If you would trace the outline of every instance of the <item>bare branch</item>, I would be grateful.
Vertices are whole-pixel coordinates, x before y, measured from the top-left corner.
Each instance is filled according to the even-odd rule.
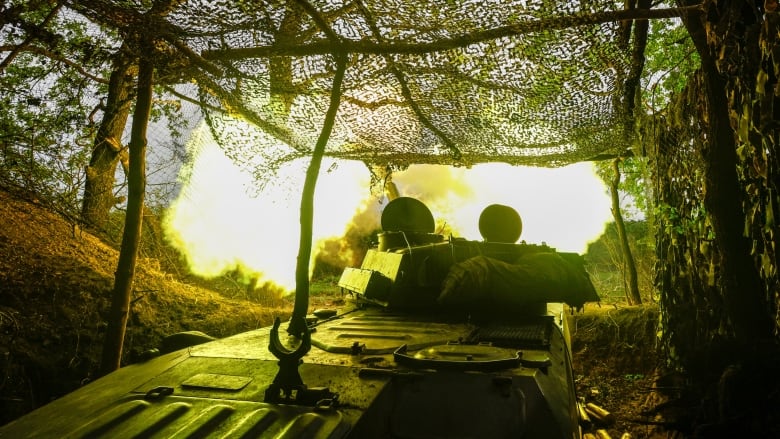
[[[97,76],[83,68],[80,64],[54,52],[38,46],[29,44],[23,47],[17,46],[0,46],[0,52],[12,51],[18,48],[22,52],[29,52],[44,56],[52,60],[65,64],[76,71],[83,76],[96,82],[104,84],[108,84],[108,80],[102,77]]]
[[[24,48],[29,45],[36,37],[34,33],[30,33],[25,40],[14,48],[10,53],[0,64],[0,72],[2,72]],[[37,28],[45,28],[48,23],[57,15],[62,6],[59,2],[47,15]]]
[[[381,107],[390,105],[402,107],[402,106],[406,106],[407,102],[393,99],[385,99],[374,101],[369,102],[345,95],[341,97],[344,101],[361,108],[369,109],[370,110],[374,110]]]
[[[320,29],[320,30],[326,34],[328,40],[334,43],[338,43],[341,41],[341,37],[331,28],[325,19],[315,7],[305,0],[296,0],[297,3],[311,16],[315,23]],[[331,50],[332,53],[335,50]]]
[[[268,134],[301,152],[309,150],[306,146],[297,141],[294,137],[293,133],[285,127],[277,125],[264,119],[246,107],[243,102],[232,94],[226,91],[218,84],[204,75],[196,79],[199,85],[210,93],[219,98],[227,110],[223,113],[232,114],[236,114],[255,125]]]
[[[227,112],[224,108],[211,105],[205,103],[201,100],[191,97],[179,92],[172,87],[168,86],[163,86],[163,89],[182,100],[200,106],[198,107],[204,108],[211,111],[227,114]]]

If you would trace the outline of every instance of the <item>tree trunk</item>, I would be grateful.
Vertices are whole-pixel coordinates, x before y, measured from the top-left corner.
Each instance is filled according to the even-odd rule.
[[[128,203],[122,242],[117,267],[108,324],[102,353],[101,374],[106,374],[119,368],[128,317],[138,249],[140,245],[145,187],[145,169],[146,133],[152,105],[153,66],[150,59],[142,59],[139,68],[137,97],[132,126],[130,146],[130,170],[128,178]]]
[[[684,20],[701,59],[705,89],[707,120],[706,126],[708,142],[707,148],[701,152],[704,163],[704,204],[710,216],[716,242],[720,250],[720,283],[725,304],[735,335],[740,341],[752,343],[772,336],[774,325],[764,297],[764,289],[751,254],[751,243],[742,233],[746,221],[741,202],[742,196],[737,171],[736,140],[729,119],[730,102],[727,97],[728,84],[717,68],[714,54],[720,49],[715,46],[712,52],[707,42],[706,30],[699,16]],[[737,13],[731,10],[726,12]]]
[[[637,273],[636,267],[627,236],[623,219],[620,207],[619,187],[621,176],[619,165],[620,160],[619,158],[612,161],[613,169],[613,175],[610,186],[610,190],[612,203],[612,212],[622,252],[624,288],[627,300],[630,305],[637,305],[642,303],[641,297],[638,286]]]
[[[323,122],[323,126],[312,155],[312,159],[306,173],[305,181],[301,196],[300,219],[300,237],[296,268],[296,290],[294,307],[288,329],[288,333],[299,337],[305,330],[305,317],[308,313],[309,291],[309,268],[313,236],[313,208],[316,183],[325,149],[334,125],[340,102],[341,94],[341,85],[346,67],[346,58],[342,53],[336,56],[337,70],[333,80],[330,103]]]
[[[124,54],[122,48],[116,56],[110,78],[107,99],[104,110],[104,115],[94,141],[94,146],[89,164],[86,169],[86,175],[84,193],[82,204],[82,219],[86,224],[99,230],[104,229],[109,217],[110,210],[118,202],[114,194],[115,174],[121,151],[123,147],[121,143],[131,106],[133,94],[133,81],[135,66]]]

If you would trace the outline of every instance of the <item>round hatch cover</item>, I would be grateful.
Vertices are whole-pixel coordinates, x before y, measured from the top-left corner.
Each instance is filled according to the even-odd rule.
[[[522,221],[520,216],[515,209],[509,206],[498,204],[493,204],[486,207],[482,212],[479,219],[479,229],[482,236],[487,242],[510,243],[515,243],[520,238],[522,231]]]
[[[428,233],[433,233],[435,228],[435,222],[432,214],[425,204],[415,198],[407,197],[401,197],[391,200],[383,211],[381,219],[381,226],[384,231],[398,231]]]

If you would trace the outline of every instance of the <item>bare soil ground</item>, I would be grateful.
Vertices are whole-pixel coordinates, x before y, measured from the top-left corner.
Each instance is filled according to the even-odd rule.
[[[23,200],[0,191],[0,379],[0,426],[89,382],[97,369],[118,251],[35,202]],[[646,413],[665,399],[654,389],[658,362],[655,339],[658,310],[654,305],[636,307],[588,306],[584,312],[571,316],[573,352],[577,390],[584,403],[593,403],[612,413],[614,421],[603,424],[595,423],[587,431],[605,430],[615,439],[628,432],[632,438],[664,438],[677,436],[654,424],[663,420]],[[124,363],[132,362],[147,349],[156,347],[164,336],[183,331],[198,330],[216,337],[223,337],[270,324],[276,315],[286,319],[291,309],[291,300],[267,297],[250,300],[226,297],[223,292],[180,280],[160,269],[160,264],[155,259],[142,259],[137,270],[131,313],[125,345]],[[325,295],[314,300],[326,302],[334,298]]]
[[[596,305],[589,304],[583,312],[570,317],[572,348],[577,394],[583,404],[593,404],[611,413],[605,422],[599,422],[597,418],[591,417],[591,425],[583,430],[595,434],[597,430],[604,430],[613,438],[620,438],[627,434],[632,438],[680,438],[681,434],[669,428],[669,424],[675,420],[666,420],[667,413],[657,409],[676,398],[673,386],[662,385],[671,375],[665,373],[656,343],[657,323],[659,319],[659,308],[652,304],[636,306]]]

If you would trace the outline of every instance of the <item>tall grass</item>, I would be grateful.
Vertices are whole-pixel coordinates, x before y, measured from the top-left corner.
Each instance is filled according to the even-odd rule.
[[[585,255],[587,269],[592,281],[604,304],[627,304],[623,254],[615,229],[614,223],[610,223],[607,227],[604,234],[596,241],[590,244]],[[655,297],[653,284],[655,256],[654,246],[647,223],[643,221],[626,222],[629,242],[636,267],[640,294],[643,302],[653,302]]]

